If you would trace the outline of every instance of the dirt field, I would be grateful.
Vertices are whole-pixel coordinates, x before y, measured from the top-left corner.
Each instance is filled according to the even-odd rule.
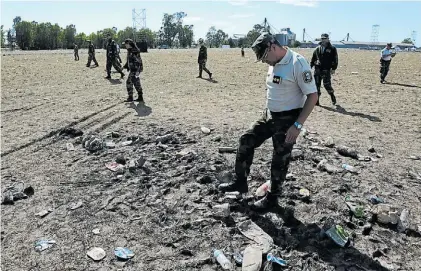
[[[223,249],[227,256],[236,251],[241,251],[252,242],[239,232],[236,225],[244,219],[251,219],[274,239],[274,253],[288,261],[288,270],[418,270],[421,257],[421,161],[409,158],[421,155],[421,53],[399,53],[392,62],[386,85],[379,82],[379,52],[339,50],[339,67],[332,81],[339,104],[333,107],[324,88],[320,106],[315,109],[305,125],[310,134],[299,138],[296,147],[304,154],[291,163],[290,171],[295,176],[284,183],[285,203],[295,209],[294,219],[275,212],[256,214],[248,209],[246,200],[227,200],[215,190],[227,171],[233,171],[234,154],[218,154],[218,146],[237,146],[239,136],[260,116],[265,103],[265,64],[255,62],[250,49],[242,59],[239,49],[208,49],[208,68],[214,73],[214,81],[197,79],[197,50],[154,50],[142,55],[145,69],[141,79],[144,90],[145,105],[123,102],[126,97],[125,80],[119,80],[119,73],[114,73],[111,81],[105,79],[105,54],[99,49],[96,56],[101,67],[86,68],[87,52],[80,50],[80,61],[73,61],[72,51],[1,53],[1,162],[2,192],[9,185],[22,181],[35,189],[34,195],[10,205],[1,205],[1,269],[6,271],[45,270],[222,270],[211,258],[211,248]],[[351,221],[344,201],[346,194],[363,203],[368,214],[373,205],[366,198],[375,193],[400,212],[405,208],[409,210],[410,230],[400,234],[394,227],[374,222],[369,236],[361,233],[369,218]],[[256,151],[249,187],[252,192],[269,177],[272,144],[270,140]],[[90,152],[81,146],[80,139],[58,134],[65,127],[73,127],[116,143],[116,148]],[[321,228],[329,218],[355,234],[354,243],[350,248],[341,248],[320,235]],[[336,144],[355,148],[362,155],[376,158],[370,161],[363,161],[339,155],[334,148],[323,147],[323,143],[330,135]],[[110,171],[104,165],[122,155],[127,160],[145,158],[144,167],[126,169],[121,174]],[[327,159],[329,163],[338,167],[345,163],[355,166],[360,174],[324,172],[316,167],[320,159]],[[117,261],[112,250],[120,245],[135,251],[135,257],[127,262]],[[222,219],[213,215],[212,206],[225,202],[231,203],[231,218]],[[91,247],[102,247],[107,254],[103,260],[95,262],[85,254]],[[56,240],[55,246],[41,252],[34,250],[36,240]],[[303,202],[295,196],[302,186],[311,192],[310,201]],[[139,136],[139,141],[127,146],[121,144],[130,136]],[[157,136],[172,135],[168,142],[156,143]],[[49,209],[53,212],[42,218],[35,214]],[[311,50],[297,50],[310,60]],[[69,205],[80,201],[82,206],[72,211]],[[201,125],[212,129],[209,135],[202,133]],[[65,143],[74,143],[75,151],[68,151]],[[375,153],[368,153],[369,146],[374,147]]]

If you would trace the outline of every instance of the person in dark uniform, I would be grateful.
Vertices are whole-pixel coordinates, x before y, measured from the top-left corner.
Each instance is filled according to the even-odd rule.
[[[127,61],[123,68],[128,70],[129,74],[127,79],[126,84],[128,95],[127,102],[133,102],[133,85],[136,90],[138,94],[138,98],[137,101],[144,102],[143,97],[143,92],[140,80],[140,73],[143,72],[143,63],[140,54],[140,50],[132,39],[126,39],[122,45],[126,47],[127,51]]]
[[[324,87],[330,96],[333,105],[337,103],[331,83],[331,77],[335,72],[338,66],[338,58],[337,49],[330,43],[328,34],[321,34],[321,41],[318,47],[314,50],[310,65],[312,69],[315,66],[314,75],[315,81],[318,92],[319,98],[321,94],[321,85],[322,79]],[[316,105],[319,105],[319,99],[318,101]]]
[[[318,98],[317,90],[309,64],[305,58],[287,47],[281,46],[274,36],[267,32],[261,34],[251,46],[258,60],[270,65],[268,71],[265,75],[267,91],[267,103],[260,119],[253,124],[252,128],[246,131],[240,138],[235,161],[235,178],[233,182],[220,184],[218,189],[223,192],[237,191],[244,193],[248,192],[247,180],[253,160],[255,149],[262,145],[267,139],[272,138],[273,148],[271,171],[271,190],[265,197],[253,204],[252,209],[261,210],[279,205],[279,198],[282,193],[282,184],[286,177],[290,162],[291,152],[304,123],[312,111]]]
[[[121,74],[121,78],[122,78],[126,75],[123,73],[119,60],[118,62],[117,53],[118,53],[116,44],[114,40],[112,39],[111,35],[108,35],[107,38],[108,40],[106,48],[106,57],[107,61],[106,66],[107,76],[104,78],[109,79],[111,79],[111,66],[112,66]]]
[[[86,65],[86,67],[90,67],[91,61],[94,61],[95,65],[98,66],[99,66],[97,61],[95,57],[95,47],[92,42],[93,41],[87,40],[88,44],[89,42],[88,49],[88,61]]]
[[[199,70],[199,76],[196,78],[202,78],[202,71],[204,70],[209,75],[209,79],[212,79],[212,73],[206,68],[207,56],[207,49],[202,38],[199,39],[199,44],[200,46],[198,58]]]
[[[77,44],[75,42],[74,45],[74,53],[75,61],[79,61],[79,57],[78,52],[79,49]]]
[[[241,54],[243,58],[245,56],[244,47],[241,47]]]

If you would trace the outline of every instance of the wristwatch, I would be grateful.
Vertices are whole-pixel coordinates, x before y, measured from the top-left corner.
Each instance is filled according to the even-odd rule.
[[[301,130],[303,126],[303,125],[298,122],[295,122],[294,125],[298,130]]]

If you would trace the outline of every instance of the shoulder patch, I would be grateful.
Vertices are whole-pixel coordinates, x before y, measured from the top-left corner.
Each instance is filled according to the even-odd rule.
[[[311,71],[307,71],[309,70],[305,71],[302,73],[303,79],[304,82],[307,83],[311,83],[313,79]]]

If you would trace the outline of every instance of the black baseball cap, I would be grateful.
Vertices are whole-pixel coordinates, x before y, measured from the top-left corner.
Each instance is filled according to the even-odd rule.
[[[273,43],[279,44],[278,43],[274,36],[268,32],[264,32],[256,39],[252,45],[252,49],[256,55],[257,59],[256,62],[258,62],[262,60],[267,54],[269,47],[268,48],[268,43],[274,44]]]
[[[329,35],[325,33],[324,32],[321,36],[322,39],[329,39]]]

